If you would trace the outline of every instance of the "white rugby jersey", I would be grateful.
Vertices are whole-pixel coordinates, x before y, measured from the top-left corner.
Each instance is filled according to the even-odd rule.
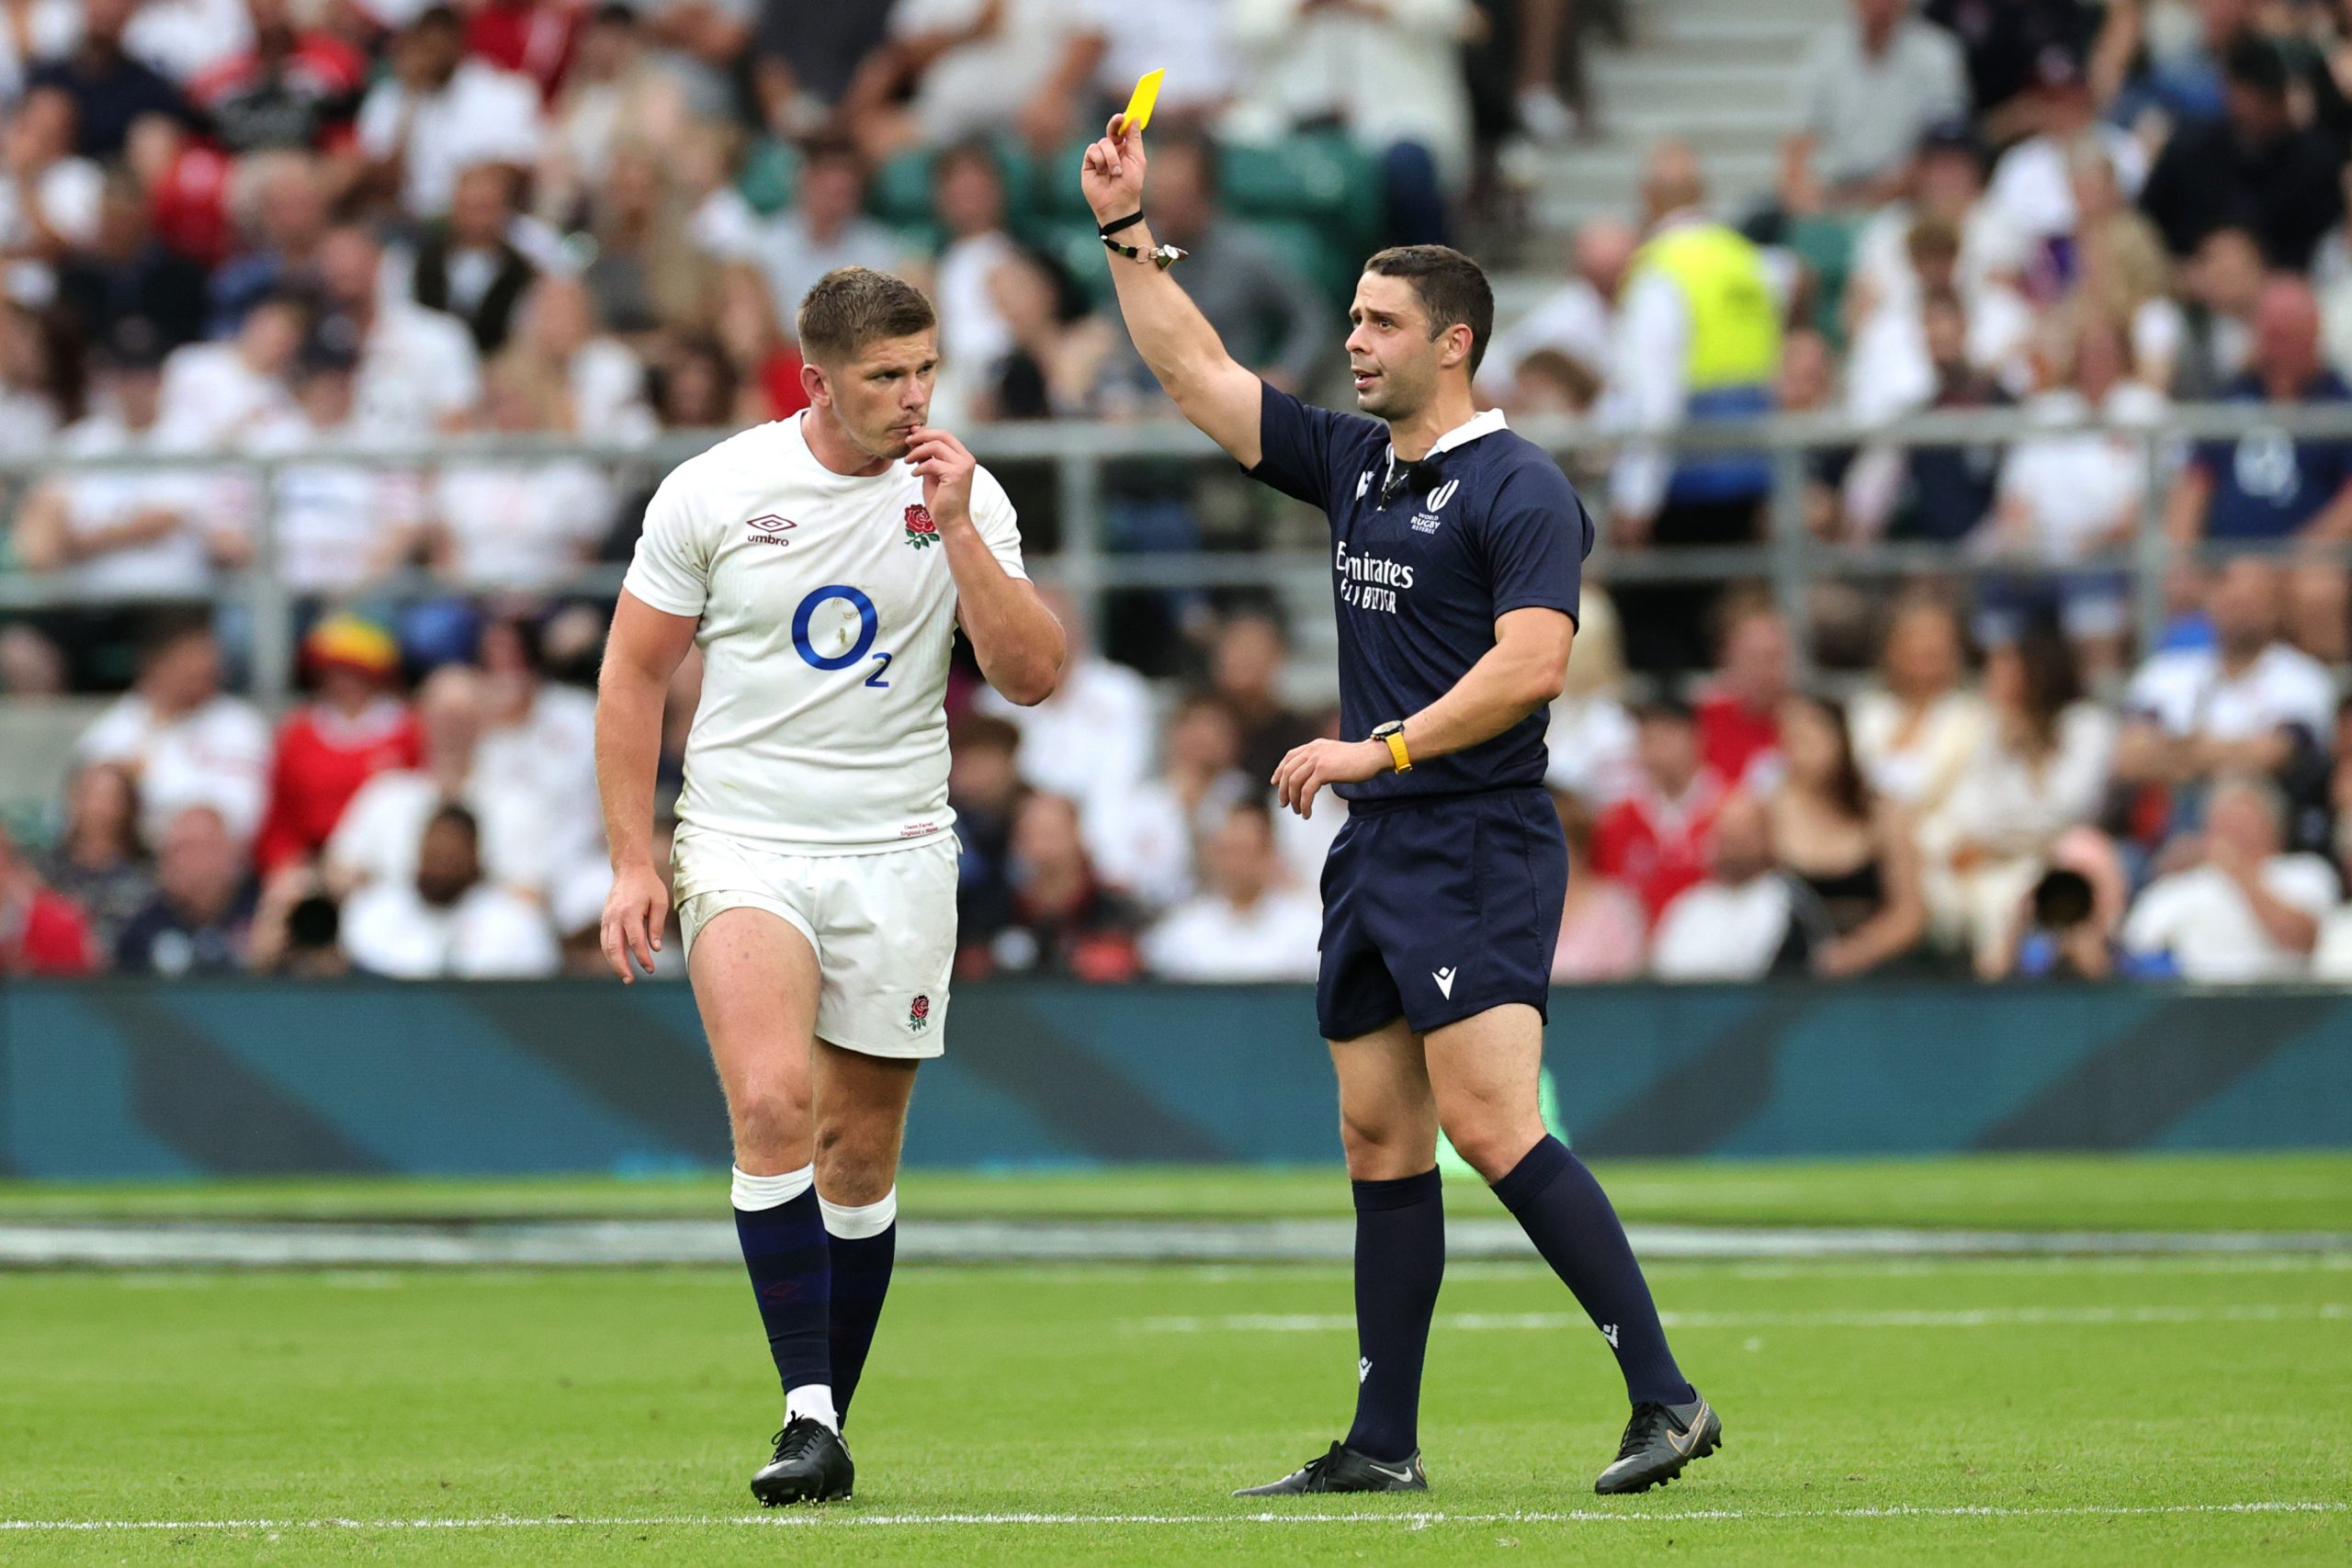
[[[655,610],[701,618],[695,639],[706,656],[701,701],[688,740],[679,815],[683,826],[800,853],[854,853],[926,840],[951,826],[944,697],[957,601],[953,579],[917,474],[902,462],[872,478],[834,474],[809,451],[798,415],[743,432],[677,467],[651,500],[625,588]],[[1008,573],[1024,578],[1013,508],[1000,483],[983,468],[974,478],[971,513],[982,537]]]

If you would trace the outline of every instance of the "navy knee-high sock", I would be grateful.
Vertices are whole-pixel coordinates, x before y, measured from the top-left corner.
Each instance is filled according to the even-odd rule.
[[[1443,1213],[1440,1174],[1435,1169],[1400,1179],[1352,1182],[1357,1225],[1354,1262],[1355,1302],[1360,1349],[1358,1403],[1346,1445],[1376,1459],[1398,1461],[1417,1450],[1418,1403],[1429,1329],[1442,1282],[1444,1262]]]
[[[1493,1190],[1612,1346],[1633,1401],[1680,1404],[1697,1396],[1670,1353],[1648,1288],[1613,1208],[1590,1171],[1557,1139],[1546,1134]]]
[[[844,1423],[873,1341],[894,1268],[896,1234],[895,1190],[883,1200],[869,1205],[846,1207],[827,1202],[822,1204],[830,1245],[831,1282],[830,1322],[831,1381],[835,1408]]]
[[[786,1394],[808,1385],[829,1386],[831,1377],[828,1326],[831,1290],[830,1247],[812,1179],[797,1174],[791,1179],[745,1178],[738,1172],[735,1215],[739,1239],[778,1375]],[[795,1195],[766,1207],[742,1207],[748,1184],[797,1179],[801,1188]]]

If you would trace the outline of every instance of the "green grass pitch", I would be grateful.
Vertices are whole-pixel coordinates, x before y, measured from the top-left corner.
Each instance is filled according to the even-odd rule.
[[[0,1274],[0,1521],[107,1529],[0,1529],[0,1563],[288,1562],[1412,1563],[1695,1562],[1778,1563],[2343,1563],[2352,1557],[2352,1256],[2283,1252],[2211,1256],[1659,1264],[1651,1274],[1684,1362],[1726,1415],[1728,1447],[1669,1488],[1634,1499],[1595,1499],[1589,1488],[1623,1419],[1613,1364],[1555,1281],[1532,1264],[1456,1266],[1439,1307],[1422,1426],[1433,1488],[1424,1498],[1311,1499],[1278,1511],[1226,1495],[1306,1459],[1343,1428],[1354,1376],[1346,1270],[1329,1267],[941,1267],[902,1270],[849,1432],[861,1467],[854,1504],[761,1515],[743,1490],[778,1404],[745,1284],[730,1269]],[[1907,1224],[2154,1225],[2169,1204],[2128,1194],[2207,1192],[2218,1224],[2264,1224],[2246,1194],[2277,1197],[2271,1228],[2352,1229],[2352,1159],[2082,1162],[2077,1205],[2025,1161],[1753,1169],[1759,1216]],[[63,1211],[277,1213],[438,1212],[617,1212],[654,1189],[526,1185],[374,1190],[336,1185],[137,1192],[0,1191],[0,1220]],[[907,1224],[921,1223],[921,1190],[956,1213],[1259,1213],[1249,1175],[1170,1179],[910,1180]],[[1721,1168],[1603,1168],[1644,1217],[1740,1218]]]

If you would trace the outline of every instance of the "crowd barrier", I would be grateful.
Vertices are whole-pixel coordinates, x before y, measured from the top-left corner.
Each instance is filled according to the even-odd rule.
[[[86,1179],[320,1173],[655,1173],[725,1163],[724,1114],[689,992],[679,983],[415,984],[264,980],[20,982],[0,987],[0,1177]],[[2352,993],[2312,988],[2221,989],[2155,986],[1999,987],[1893,983],[1719,987],[1605,986],[1554,993],[1546,1051],[1576,1145],[1593,1156],[1764,1157],[1917,1155],[1973,1150],[2216,1150],[2352,1146]],[[945,1055],[921,1074],[907,1143],[910,1164],[973,1168],[1131,1163],[1318,1163],[1339,1157],[1330,1067],[1306,987],[1201,987],[1000,982],[967,987],[954,997]]]

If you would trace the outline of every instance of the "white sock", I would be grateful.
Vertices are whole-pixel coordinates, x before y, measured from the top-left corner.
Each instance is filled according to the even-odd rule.
[[[739,1168],[733,1168],[731,1185],[732,1207],[744,1211],[758,1211],[780,1207],[809,1190],[814,1183],[814,1163],[798,1169],[776,1175],[761,1176],[749,1174]]]
[[[830,1384],[806,1384],[788,1391],[786,1397],[786,1422],[788,1426],[792,1421],[805,1417],[816,1420],[828,1428],[839,1433],[839,1426]]]
[[[854,1206],[837,1204],[828,1200],[820,1192],[819,1201],[825,1228],[830,1235],[845,1240],[863,1239],[877,1235],[895,1223],[897,1209],[895,1184],[884,1197],[871,1203]]]

